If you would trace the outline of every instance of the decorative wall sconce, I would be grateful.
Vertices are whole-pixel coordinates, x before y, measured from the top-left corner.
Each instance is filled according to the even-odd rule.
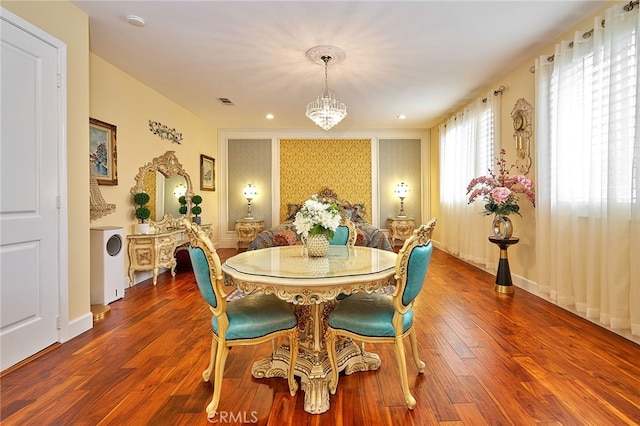
[[[531,167],[530,148],[530,143],[532,135],[532,122],[533,108],[524,98],[520,98],[516,103],[511,115],[513,122],[514,132],[513,136],[515,141],[517,158],[516,159],[516,167],[521,174],[526,175]]]
[[[183,139],[182,133],[177,132],[175,128],[170,130],[166,125],[161,124],[160,122],[156,122],[149,120],[149,128],[152,133],[159,136],[162,139],[166,139],[171,141],[180,145]]]
[[[248,204],[247,209],[247,215],[244,219],[253,219],[253,217],[251,211],[251,203],[253,199],[257,196],[257,191],[256,187],[251,184],[248,184],[243,190],[243,195],[247,200]]]
[[[187,190],[186,186],[183,184],[178,184],[174,189],[173,194],[176,198],[180,198],[180,197],[185,195]]]
[[[394,190],[395,195],[399,197],[400,201],[400,211],[398,215],[398,217],[406,217],[406,215],[404,211],[404,200],[410,191],[408,185],[403,182],[397,184]]]

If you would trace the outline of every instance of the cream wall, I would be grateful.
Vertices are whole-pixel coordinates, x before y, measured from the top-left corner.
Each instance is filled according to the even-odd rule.
[[[69,281],[68,286],[68,322],[73,322],[89,314],[89,227],[109,225],[123,226],[128,233],[134,223],[129,195],[133,179],[141,165],[168,150],[175,150],[180,161],[191,176],[196,191],[203,196],[203,223],[214,223],[214,241],[218,241],[218,192],[199,192],[199,153],[215,157],[218,150],[217,130],[209,126],[205,122],[89,52],[89,22],[86,14],[67,1],[3,1],[2,6],[67,44],[67,180]],[[114,187],[100,186],[106,202],[116,204],[116,213],[89,223],[88,141],[88,120],[90,116],[118,126],[118,173],[119,185]],[[536,56],[553,52],[554,42],[534,55],[513,72],[479,91],[477,97],[504,84],[507,88],[502,96],[502,121],[500,145],[513,154],[512,128],[509,115],[517,99],[523,97],[534,106],[534,75],[528,71]],[[515,218],[516,231],[522,240],[515,250],[510,250],[510,264],[514,279],[537,281],[535,262],[535,225],[534,210],[523,202],[523,218]],[[422,172],[427,176],[430,216],[439,216],[439,168],[438,125],[430,130],[431,139],[428,168]],[[172,144],[148,132],[148,119],[174,127],[184,134],[183,145]],[[593,18],[589,18],[568,31],[557,40],[571,38],[574,29],[587,30],[593,26]],[[532,148],[534,163],[529,176],[535,180],[535,139]],[[219,158],[216,164],[216,173],[219,168]]]
[[[91,323],[90,300],[90,285],[89,228],[108,225],[125,227],[125,233],[130,233],[135,221],[129,192],[140,166],[169,150],[175,150],[178,158],[191,177],[195,193],[202,195],[203,223],[218,224],[218,192],[199,191],[199,167],[200,153],[215,157],[217,150],[217,129],[105,61],[89,52],[89,23],[87,14],[66,1],[2,1],[3,7],[67,44],[67,179],[68,237],[68,315],[72,336],[79,333],[72,331]],[[116,204],[116,212],[93,222],[89,221],[89,163],[88,130],[89,116],[117,125],[118,186],[99,186],[107,203]],[[181,145],[162,140],[148,130],[148,119],[161,122],[183,133],[184,139]],[[218,238],[216,225],[214,228],[214,241]],[[129,261],[125,255],[125,276]],[[82,324],[74,328],[76,322]]]
[[[90,314],[89,289],[89,216],[88,211],[89,199],[88,162],[88,142],[89,82],[89,45],[88,18],[86,14],[68,2],[27,1],[25,2],[3,1],[2,6],[17,15],[67,44],[67,121],[66,125],[67,141],[67,187],[68,227],[68,252],[66,256],[69,260],[68,277],[68,323],[73,323]]]
[[[555,46],[560,40],[573,39],[574,31],[587,31],[594,27],[594,16],[604,16],[604,10],[619,2],[611,2],[588,18],[569,29],[555,41],[533,55],[514,71],[480,90],[475,96],[481,97],[486,93],[504,85],[506,89],[502,95],[501,108],[500,147],[507,150],[507,164],[515,163],[515,145],[513,137],[512,121],[510,115],[517,100],[523,98],[535,108],[535,74],[529,71],[538,56],[554,54]],[[510,216],[514,224],[514,234],[520,238],[520,243],[509,250],[509,263],[514,282],[526,285],[530,283],[537,283],[538,279],[536,266],[535,211],[529,202],[521,202],[521,210],[522,218],[516,215]],[[431,193],[431,202],[433,214],[436,218],[440,214],[439,193],[439,124],[431,128],[431,164],[430,171],[432,180]],[[534,133],[531,148],[532,167],[527,176],[536,184],[536,142]],[[437,227],[434,240],[437,240]],[[488,228],[487,235],[491,234]],[[535,113],[533,119],[535,124]]]
[[[194,193],[202,196],[202,223],[212,223],[214,232],[213,241],[218,241],[218,191],[200,191],[200,153],[215,157],[217,150],[217,129],[129,75],[92,53],[90,57],[90,116],[117,126],[117,163],[118,185],[114,186],[101,185],[100,190],[107,203],[116,204],[116,212],[91,222],[90,227],[111,226],[123,226],[126,235],[135,232],[134,207],[130,190],[135,184],[134,178],[139,173],[139,168],[169,150],[174,151],[176,156],[191,179]],[[184,134],[182,144],[177,144],[153,134],[149,129],[149,120],[157,121]],[[129,259],[125,255],[125,275],[129,264]]]

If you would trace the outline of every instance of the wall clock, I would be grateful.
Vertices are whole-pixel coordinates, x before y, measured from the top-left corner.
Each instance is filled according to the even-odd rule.
[[[533,108],[523,97],[517,101],[511,114],[514,130],[513,135],[516,147],[516,166],[519,172],[526,175],[531,167],[530,146],[531,138],[533,134],[532,127],[532,122]]]
[[[526,124],[526,120],[524,116],[522,114],[518,114],[513,118],[513,122],[514,130],[519,131],[525,130],[524,129]]]

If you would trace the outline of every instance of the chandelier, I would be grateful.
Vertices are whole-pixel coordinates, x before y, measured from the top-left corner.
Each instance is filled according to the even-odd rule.
[[[343,50],[333,46],[317,46],[307,51],[307,58],[315,63],[321,64],[324,63],[325,71],[325,82],[324,87],[320,95],[316,100],[309,103],[306,108],[306,116],[323,129],[327,131],[340,122],[347,114],[346,108],[345,104],[337,100],[333,91],[328,86],[328,63],[334,59],[334,63],[338,63],[345,59],[345,54]]]

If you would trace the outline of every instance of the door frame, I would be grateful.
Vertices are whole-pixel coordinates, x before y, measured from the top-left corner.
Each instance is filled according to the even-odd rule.
[[[16,27],[56,49],[57,54],[58,88],[56,95],[58,107],[57,112],[57,133],[56,137],[58,148],[57,168],[58,214],[57,221],[58,247],[57,251],[58,273],[58,340],[62,343],[79,334],[70,330],[69,321],[68,253],[68,208],[67,185],[67,55],[67,48],[66,44],[27,21],[4,8],[0,7],[0,18],[8,24]]]

